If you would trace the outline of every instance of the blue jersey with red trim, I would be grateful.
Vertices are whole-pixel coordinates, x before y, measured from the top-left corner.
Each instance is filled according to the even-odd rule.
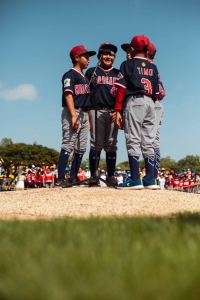
[[[115,103],[116,89],[115,85],[114,84],[119,75],[120,71],[119,70],[112,67],[110,69],[106,70],[104,69],[100,66],[98,66],[96,70],[96,75],[93,79],[90,86],[90,91],[91,89],[90,96],[90,105],[93,106],[95,105],[95,87],[97,82],[97,103],[109,108],[113,108]],[[94,72],[95,68],[93,67],[94,68],[90,68],[86,71],[86,75],[90,81],[91,78]]]
[[[156,65],[149,62],[146,58],[138,57],[133,58],[125,61],[121,64],[120,69],[120,73],[115,83],[116,87],[121,86],[126,88],[126,93],[125,97],[132,95],[142,94],[146,95],[150,97],[154,100],[156,100],[156,95],[159,91],[158,90],[159,78],[158,71]]]
[[[74,102],[74,106],[81,107],[87,107],[88,105],[90,89],[89,86],[89,82],[86,76],[77,71],[76,69],[72,68],[62,76],[62,107],[66,106],[66,104],[64,94],[66,92],[71,92],[73,96]]]
[[[156,94],[156,98],[159,100],[162,100],[166,95],[162,81],[161,76],[160,78],[160,74],[158,74],[158,89],[159,93]],[[151,63],[154,64],[153,60]]]

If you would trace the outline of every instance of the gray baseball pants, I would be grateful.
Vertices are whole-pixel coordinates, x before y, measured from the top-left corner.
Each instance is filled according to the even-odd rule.
[[[157,100],[155,103],[156,120],[157,131],[156,132],[156,136],[153,144],[154,148],[155,149],[160,148],[160,128],[162,123],[163,113],[164,115],[164,110],[163,106],[160,102],[160,101]]]
[[[80,123],[78,129],[76,130],[73,129],[71,123],[71,116],[67,107],[64,107],[62,113],[61,117],[62,121],[62,144],[61,148],[65,150],[69,154],[74,150],[75,153],[79,154],[83,154],[86,150],[87,145],[88,127],[88,113],[83,111],[82,112],[82,108],[76,109],[76,114]]]
[[[117,149],[117,141],[118,129],[114,122],[110,122],[111,113],[110,109],[108,109],[104,108],[97,111],[98,132],[97,141],[97,150],[100,151],[103,149],[107,152],[115,152]],[[95,111],[96,110],[92,109],[89,111],[90,123],[90,127],[91,125],[90,132],[90,145],[92,149],[95,149]]]
[[[153,143],[155,139],[156,133],[156,120],[155,105],[152,99],[146,96],[138,98],[133,96],[129,96],[125,104],[123,116],[124,129],[128,156],[140,156],[142,150],[143,157],[145,158],[150,156],[154,156],[154,150]]]

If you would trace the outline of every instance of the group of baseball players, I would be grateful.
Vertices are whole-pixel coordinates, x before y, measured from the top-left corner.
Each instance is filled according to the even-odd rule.
[[[78,180],[77,175],[87,144],[88,131],[90,131],[90,144],[89,161],[91,173],[91,181],[96,179],[96,162],[100,160],[102,149],[106,152],[107,175],[106,182],[108,186],[116,186],[116,181],[114,175],[116,164],[117,141],[118,129],[123,129],[124,131],[131,174],[127,181],[117,185],[118,189],[160,189],[156,182],[160,159],[159,140],[161,120],[163,115],[163,107],[160,101],[166,95],[156,65],[152,62],[156,53],[156,47],[150,41],[148,37],[142,35],[133,37],[130,44],[122,44],[121,48],[126,52],[126,59],[121,65],[119,70],[113,67],[118,48],[110,43],[101,43],[97,54],[98,62],[96,66],[88,69],[89,57],[95,55],[96,51],[88,51],[85,46],[81,45],[73,47],[70,52],[73,67],[62,76],[62,143],[58,163],[58,178],[56,186],[65,187],[76,185]],[[146,175],[142,180],[139,173],[139,159],[141,152],[145,161]],[[65,179],[65,170],[69,156],[73,152],[70,178]],[[87,69],[86,74],[82,72]]]

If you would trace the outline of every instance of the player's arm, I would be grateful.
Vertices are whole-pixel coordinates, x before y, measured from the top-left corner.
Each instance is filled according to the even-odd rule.
[[[79,122],[77,117],[76,112],[74,105],[74,100],[71,92],[67,91],[64,93],[66,105],[67,106],[70,113],[71,117],[72,128],[74,129],[78,129],[79,125]]]

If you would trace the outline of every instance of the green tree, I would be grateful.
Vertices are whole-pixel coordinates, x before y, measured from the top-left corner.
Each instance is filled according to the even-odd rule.
[[[5,148],[11,145],[13,145],[12,139],[8,138],[3,138],[0,143],[0,147]]]
[[[30,145],[22,143],[18,143],[14,144],[13,143],[8,145],[5,147],[1,147],[0,145],[0,155],[4,160],[4,166],[7,167],[9,166],[9,161],[12,160],[16,166],[20,164],[22,162],[25,164],[32,164],[39,165],[44,162],[46,165],[57,164],[59,154],[56,150],[40,145]]]
[[[173,169],[177,172],[179,168],[178,164],[175,160],[170,158],[170,156],[168,156],[164,158],[161,158],[160,163],[160,167],[163,168],[168,168]]]
[[[122,171],[123,170],[127,170],[131,167],[129,167],[129,162],[128,161],[124,161],[120,163],[115,167],[120,167]]]
[[[196,155],[195,156],[193,155],[187,155],[185,158],[181,159],[178,161],[178,165],[179,169],[187,168],[194,169],[199,172],[200,172],[200,156]]]

